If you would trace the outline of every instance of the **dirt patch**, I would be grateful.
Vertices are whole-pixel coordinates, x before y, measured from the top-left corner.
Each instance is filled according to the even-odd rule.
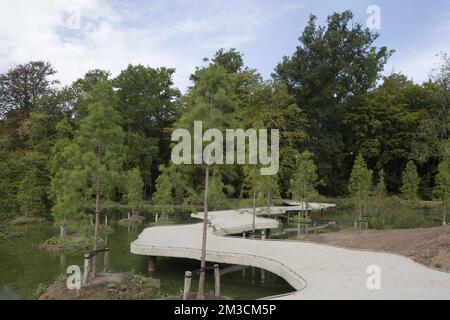
[[[59,281],[51,286],[40,296],[39,300],[140,300],[150,298],[158,292],[159,288],[159,280],[134,274],[108,273],[106,274],[100,274],[87,285],[78,290],[70,290],[67,288],[66,281]]]
[[[303,235],[297,238],[301,240],[334,245],[357,249],[361,249],[385,251],[400,254],[408,257],[427,266],[444,270],[450,271],[450,224],[444,227],[408,229],[380,230],[346,231],[332,233],[312,235]]]

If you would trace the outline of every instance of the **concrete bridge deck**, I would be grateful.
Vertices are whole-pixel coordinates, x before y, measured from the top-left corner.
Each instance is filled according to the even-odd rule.
[[[282,277],[294,288],[292,293],[272,298],[289,299],[450,299],[450,274],[428,268],[405,257],[393,254],[354,250],[296,241],[257,240],[229,237],[224,235],[252,230],[252,215],[231,210],[210,212],[207,246],[207,261],[258,267],[274,273]],[[131,244],[131,252],[140,255],[174,257],[200,259],[202,227],[202,223],[190,225],[159,226],[145,229],[136,241]],[[367,267],[377,265],[381,271],[381,290],[368,290],[367,281],[370,276],[367,272]],[[276,220],[256,217],[256,229],[268,229],[277,227]],[[291,206],[284,210],[293,210]],[[203,217],[200,212],[197,217]]]

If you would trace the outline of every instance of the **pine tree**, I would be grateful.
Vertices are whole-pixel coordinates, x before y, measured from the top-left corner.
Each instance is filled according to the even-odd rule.
[[[46,210],[45,203],[46,191],[45,187],[41,183],[41,179],[39,179],[39,172],[34,168],[25,174],[24,178],[20,181],[17,197],[17,202],[20,207],[20,212],[26,217],[30,216],[35,217],[41,215]]]
[[[102,202],[110,197],[119,185],[125,151],[123,142],[124,138],[124,134],[119,124],[120,120],[119,115],[115,109],[116,101],[114,92],[109,82],[105,81],[101,81],[94,86],[87,99],[87,114],[81,119],[78,130],[76,133],[75,141],[77,152],[74,156],[79,162],[72,171],[71,175],[75,180],[84,181],[84,196],[88,199],[95,198],[95,225],[93,251],[99,250],[98,246],[100,226],[100,221],[103,211]],[[97,256],[93,256],[93,273],[95,278],[98,271]]]
[[[402,185],[401,189],[402,197],[407,200],[414,200],[418,199],[418,192],[420,179],[417,171],[417,167],[411,159],[407,164],[403,172],[402,177]]]
[[[141,203],[143,199],[144,183],[139,168],[135,168],[127,172],[126,176],[125,191],[125,198],[127,202],[131,207],[132,212],[133,216],[139,214],[139,208]]]
[[[385,198],[387,194],[386,186],[385,184],[385,180],[384,175],[385,177],[384,171],[385,170],[381,169],[378,174],[379,178],[376,188],[376,193],[379,200],[381,200]]]
[[[170,213],[172,210],[168,206],[172,205],[174,202],[173,192],[174,186],[171,176],[169,174],[169,170],[166,166],[162,165],[159,168],[160,174],[156,180],[156,191],[153,195],[152,199],[155,204],[162,207],[158,209],[166,214]]]
[[[442,201],[443,207],[443,216],[442,221],[443,225],[446,225],[447,219],[447,210],[450,199],[450,139],[448,139],[444,147],[443,158],[438,167],[438,172],[435,179],[435,189],[434,191],[436,196]]]
[[[367,203],[372,187],[372,171],[368,169],[365,161],[362,155],[363,154],[359,154],[355,161],[351,174],[348,185],[348,189],[350,193],[354,199],[357,203],[358,209],[358,219],[362,221],[363,214],[365,214]]]
[[[83,181],[77,178],[74,169],[79,162],[77,158],[79,154],[78,147],[73,141],[73,130],[67,119],[64,118],[57,124],[56,129],[57,133],[55,143],[51,151],[50,166],[51,182],[50,195],[53,201],[52,214],[55,221],[60,224],[61,230],[61,237],[64,237],[66,233],[66,227],[68,220],[79,218],[82,214],[82,196],[79,191],[83,188]]]
[[[187,129],[192,132],[195,121],[202,121],[203,130],[214,129],[223,129],[228,128],[233,121],[232,113],[235,107],[233,100],[233,91],[232,82],[229,74],[224,67],[211,64],[204,68],[198,69],[193,77],[195,84],[186,97],[186,102],[189,106],[189,112],[185,112],[176,124],[176,127]],[[204,210],[201,257],[201,272],[199,276],[199,283],[197,297],[204,300],[204,291],[205,275],[207,234],[208,222],[208,205],[210,197],[209,193],[210,176],[213,170],[211,164],[207,163],[201,166],[204,171],[204,185],[203,200]],[[216,181],[211,181],[216,184],[216,190],[218,185]],[[199,156],[203,156],[194,154],[194,157]],[[209,162],[206,156],[205,161]],[[217,175],[214,179],[218,179]]]
[[[316,188],[318,184],[318,176],[316,172],[316,167],[313,160],[310,152],[306,150],[302,153],[296,156],[296,163],[294,172],[293,177],[290,181],[290,187],[289,191],[293,199],[304,203],[305,218],[308,219],[308,203],[317,197],[318,193]]]
[[[272,199],[279,196],[278,179],[278,175],[261,175],[260,169],[262,168],[258,165],[245,165],[244,168],[244,186],[248,189],[249,193],[252,198],[252,212],[253,216],[252,223],[252,231],[254,236],[255,234],[256,206],[260,205],[265,205],[269,210],[271,205]]]

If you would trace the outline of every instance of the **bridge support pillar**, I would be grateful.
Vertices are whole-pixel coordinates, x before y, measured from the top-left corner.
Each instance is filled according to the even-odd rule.
[[[261,230],[261,240],[264,240],[262,241],[266,240],[266,230],[262,229],[264,230]]]
[[[156,270],[156,257],[154,256],[148,256],[148,271],[151,272],[155,272]]]

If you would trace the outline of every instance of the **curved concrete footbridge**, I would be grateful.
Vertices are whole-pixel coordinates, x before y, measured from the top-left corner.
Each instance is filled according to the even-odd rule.
[[[206,260],[212,262],[258,267],[269,271],[285,279],[294,289],[292,293],[268,298],[281,299],[450,299],[450,273],[443,272],[426,267],[406,257],[395,254],[348,249],[331,246],[297,241],[242,238],[242,233],[252,232],[252,209],[208,212],[209,221]],[[146,228],[131,245],[131,252],[138,255],[188,258],[200,260],[201,250],[202,222],[197,224],[161,226]],[[275,219],[256,217],[255,228],[264,233],[279,226]],[[302,209],[298,206],[270,208],[270,212],[283,212]],[[257,209],[259,215],[267,215],[267,210],[261,208]],[[198,218],[204,217],[202,212],[192,215]],[[241,234],[239,237],[229,237],[236,234]]]

